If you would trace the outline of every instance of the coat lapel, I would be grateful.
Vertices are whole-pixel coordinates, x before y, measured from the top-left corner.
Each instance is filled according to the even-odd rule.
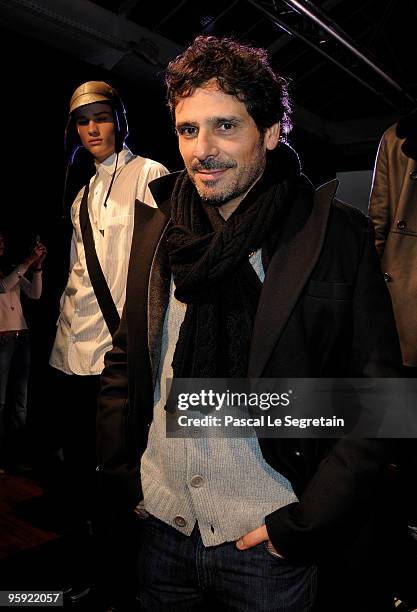
[[[320,187],[315,193],[312,211],[305,225],[285,248],[277,251],[271,261],[267,272],[261,294],[254,325],[248,370],[248,376],[252,378],[260,377],[278,341],[292,311],[317,262],[325,236],[331,203],[339,183],[335,180]]]
[[[148,344],[151,366],[153,387],[155,386],[161,353],[161,346],[164,320],[167,307],[169,301],[171,272],[169,267],[168,254],[166,248],[166,244],[163,239],[168,225],[166,225],[161,235],[155,251],[151,267],[148,286]]]
[[[151,365],[148,344],[148,319],[152,327],[160,322],[158,317],[153,317],[153,313],[158,311],[161,305],[157,303],[156,297],[150,302],[148,288],[149,290],[150,275],[156,249],[169,218],[158,209],[152,208],[137,201],[135,212],[135,229],[133,234],[127,286],[129,291],[126,300],[126,315],[129,321],[130,332],[129,337],[141,354],[137,354],[138,363]],[[156,332],[152,329],[150,337],[154,337]]]

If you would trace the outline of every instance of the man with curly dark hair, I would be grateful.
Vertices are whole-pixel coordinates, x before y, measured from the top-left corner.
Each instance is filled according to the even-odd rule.
[[[142,535],[139,549],[139,599],[143,610],[200,610],[210,597],[226,610],[299,612],[313,610],[316,588],[316,564],[322,557],[340,562],[345,549],[364,535],[372,514],[379,518],[380,483],[388,462],[386,443],[380,440],[325,440],[242,437],[220,438],[203,430],[198,438],[166,437],[166,414],[171,410],[166,381],[178,379],[395,376],[401,356],[390,301],[378,264],[370,226],[360,211],[335,201],[335,181],[316,191],[301,173],[298,156],[284,141],[290,127],[287,82],[270,67],[266,52],[226,38],[200,37],[168,66],[166,78],[170,106],[185,170],[150,183],[158,210],[137,206],[125,311],[103,374],[98,419],[98,456],[103,506],[128,522],[135,511]],[[370,569],[353,585],[362,590],[362,604],[373,586]],[[378,548],[361,546],[359,561],[366,564]],[[334,610],[340,611],[354,588],[348,588]],[[387,600],[375,604],[381,612]]]
[[[212,37],[201,36],[196,38],[192,46],[187,49],[185,53],[170,63],[166,78],[168,105],[175,122],[175,108],[180,100],[191,95],[195,89],[200,87],[215,79],[220,89],[230,95],[235,96],[245,104],[247,111],[256,124],[259,131],[262,135],[268,127],[279,122],[282,134],[288,134],[291,128],[290,116],[291,112],[287,83],[285,79],[273,70],[269,63],[267,53],[264,49],[245,46],[230,39],[219,40]]]

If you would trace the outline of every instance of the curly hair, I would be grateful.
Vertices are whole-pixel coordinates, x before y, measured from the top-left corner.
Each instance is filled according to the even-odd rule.
[[[264,49],[251,47],[237,42],[230,38],[219,38],[212,36],[198,36],[184,52],[169,63],[166,72],[165,81],[167,88],[167,100],[172,116],[174,117],[175,108],[181,98],[189,97],[194,91],[212,79],[216,79],[219,87],[227,94],[235,96],[245,104],[248,113],[253,119],[258,129],[262,133],[277,122],[281,122],[281,132],[285,137],[291,129],[291,108],[289,98],[287,81],[275,72],[270,65],[267,53]]]

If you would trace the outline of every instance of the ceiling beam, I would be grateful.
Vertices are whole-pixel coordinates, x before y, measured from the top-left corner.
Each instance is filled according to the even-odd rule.
[[[218,15],[211,21],[201,30],[201,34],[203,34],[217,22],[233,8],[239,1],[240,0],[235,0],[228,6]]]
[[[292,39],[294,35],[286,33],[281,35],[278,39],[268,46],[267,50],[270,55],[272,55],[288,44]],[[342,2],[342,0],[327,0],[323,5],[324,10],[330,10]]]
[[[344,47],[364,63],[375,73],[393,88],[400,93],[411,102],[417,102],[410,94],[389,75],[358,49],[354,42],[349,40],[345,32],[326,15],[320,11],[308,0],[282,0],[286,4],[309,19],[330,36],[331,38]]]
[[[112,69],[127,57],[133,77],[137,76],[154,78],[161,66],[165,67],[170,60],[182,51],[182,47],[171,41],[135,23],[122,14],[118,15],[88,0],[0,0],[0,18],[4,26],[14,28],[27,33],[43,42],[46,40],[50,46],[60,49],[92,64]]]
[[[182,6],[187,3],[188,0],[181,0],[181,1],[177,3],[171,11],[163,17],[163,18],[159,23],[154,26],[153,31],[158,31],[160,27],[174,15],[175,15]]]
[[[383,100],[390,106],[394,108],[398,108],[398,102],[391,99],[362,78],[355,72],[339,61],[334,56],[327,52],[318,44],[312,41],[298,30],[280,19],[254,0],[246,0],[255,7],[284,31],[293,35],[304,42],[308,46],[337,66],[373,93],[374,95]],[[399,86],[398,86],[403,93],[403,95],[409,99],[414,100],[408,93]],[[285,2],[295,2],[298,0],[282,0]]]

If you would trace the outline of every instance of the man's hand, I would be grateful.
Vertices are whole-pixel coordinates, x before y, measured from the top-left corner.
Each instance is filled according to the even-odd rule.
[[[268,541],[268,547],[271,553],[283,559],[285,558],[275,549],[270,541],[266,526],[262,525],[243,536],[236,542],[236,547],[240,550],[245,550],[257,545],[264,541]]]

